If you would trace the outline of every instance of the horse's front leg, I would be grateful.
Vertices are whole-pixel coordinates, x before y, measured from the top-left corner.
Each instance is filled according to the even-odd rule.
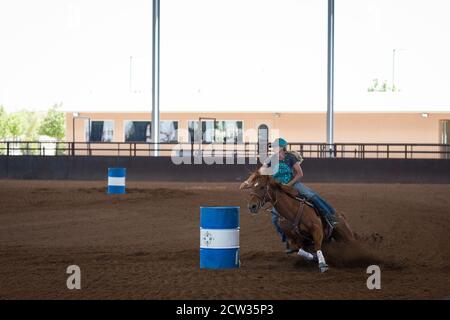
[[[316,224],[314,224],[312,234],[314,242],[314,246],[317,256],[318,263],[319,269],[321,273],[326,272],[329,268],[325,260],[325,258],[321,250],[322,243],[324,235],[323,236],[323,231],[322,227],[320,223]]]
[[[317,255],[314,255],[309,252],[305,251],[302,246],[301,248],[300,246],[298,253],[299,256],[308,261],[317,261]]]

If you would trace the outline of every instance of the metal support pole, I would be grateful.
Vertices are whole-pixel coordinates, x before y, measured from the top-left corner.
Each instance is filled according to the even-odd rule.
[[[73,125],[72,132],[72,142],[74,145],[75,141],[75,118],[76,118],[73,114],[72,116],[72,127]]]
[[[154,148],[153,156],[159,156],[159,123],[160,119],[159,100],[159,96],[160,64],[160,0],[153,0],[153,25],[152,58],[152,123],[151,127],[152,131],[152,140]]]
[[[332,144],[334,143],[334,0],[328,0],[328,27],[327,70],[327,143],[329,150],[329,157],[334,157],[334,153]]]

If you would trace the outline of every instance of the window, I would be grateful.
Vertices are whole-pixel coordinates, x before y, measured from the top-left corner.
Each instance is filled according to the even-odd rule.
[[[261,124],[258,128],[258,148],[259,154],[267,154],[268,150],[268,146],[269,140],[268,142],[269,136],[269,130],[267,125],[263,124]]]
[[[243,136],[242,129],[243,125],[242,121],[232,121],[226,120],[228,121],[217,121],[216,124],[215,137],[215,141],[221,143],[243,143]]]
[[[160,142],[167,143],[174,143],[178,141],[178,121],[162,120],[164,121],[160,121]]]
[[[201,134],[198,130],[199,121],[189,121],[188,128],[189,126],[189,138],[190,142],[199,142],[201,138],[202,143],[210,143],[214,142],[214,121],[206,120],[201,122]]]
[[[151,142],[151,121],[125,121],[124,124],[125,142]]]
[[[211,143],[215,142],[220,143],[243,143],[243,132],[242,134],[243,122],[239,121],[228,120],[224,121],[202,120],[202,143]],[[200,138],[198,128],[199,121],[188,121],[189,135],[189,142],[199,142]]]
[[[110,120],[97,120],[91,121],[85,120],[85,133],[86,141],[93,142],[112,142],[114,134],[114,121]],[[90,122],[90,128],[88,127]]]
[[[212,120],[202,120],[202,143],[210,143],[214,142],[214,121]],[[188,123],[189,137],[189,142],[194,142],[198,143],[200,140],[200,133],[198,130],[198,126],[199,122],[198,120],[196,121],[189,121]]]
[[[132,121],[128,120],[124,122],[125,142],[151,142],[151,121]],[[173,143],[178,141],[178,121],[162,120],[164,121],[160,121],[160,142],[167,143]]]

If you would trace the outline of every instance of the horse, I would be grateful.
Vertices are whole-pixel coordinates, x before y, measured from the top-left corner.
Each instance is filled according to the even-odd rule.
[[[298,254],[305,259],[311,261],[317,261],[320,272],[325,272],[329,269],[324,256],[321,250],[323,241],[334,239],[340,242],[350,242],[355,240],[355,236],[346,220],[345,216],[342,213],[336,212],[338,223],[334,228],[329,226],[316,212],[316,210],[305,200],[298,197],[298,191],[291,187],[279,183],[269,175],[262,175],[258,170],[251,174],[249,178],[240,185],[240,189],[251,189],[250,197],[248,201],[248,208],[250,213],[257,214],[268,202],[275,208],[279,215],[279,225],[287,237],[288,241],[299,249]],[[313,244],[316,254],[311,254],[302,248],[309,244]]]

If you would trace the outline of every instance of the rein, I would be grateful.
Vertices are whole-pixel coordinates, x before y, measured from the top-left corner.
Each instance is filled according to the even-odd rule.
[[[269,189],[269,185],[267,185],[266,188],[266,190],[263,196],[261,196],[255,192],[253,191],[249,194],[258,198],[259,199],[259,203],[258,204],[261,209],[265,204],[269,202],[272,203],[273,206],[275,206],[278,201],[277,197],[275,197],[275,202],[274,199],[270,196]],[[269,200],[268,202],[267,198],[268,196]],[[278,216],[280,217],[279,214]],[[268,209],[267,210],[268,212]]]

